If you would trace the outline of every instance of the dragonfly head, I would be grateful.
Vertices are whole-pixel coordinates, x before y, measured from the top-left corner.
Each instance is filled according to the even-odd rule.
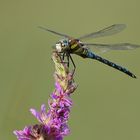
[[[69,40],[67,39],[64,39],[60,40],[60,41],[56,43],[56,50],[59,52],[64,52],[68,50],[69,48]]]

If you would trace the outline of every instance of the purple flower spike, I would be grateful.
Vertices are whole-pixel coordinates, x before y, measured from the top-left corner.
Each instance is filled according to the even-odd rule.
[[[52,58],[55,65],[55,72],[54,76],[55,80],[55,89],[53,93],[51,95],[49,100],[48,101],[48,111],[46,111],[46,107],[44,103],[43,105],[42,103],[40,112],[32,108],[31,107],[30,111],[35,117],[39,122],[41,124],[38,124],[31,126],[26,127],[22,130],[18,130],[20,131],[15,130],[14,133],[17,137],[18,140],[63,140],[63,137],[69,134],[70,132],[70,130],[67,123],[69,118],[70,110],[72,106],[72,101],[70,97],[71,94],[73,93],[77,86],[75,84],[73,78],[73,74],[70,72],[69,71],[68,67],[64,64],[57,53],[53,53]]]

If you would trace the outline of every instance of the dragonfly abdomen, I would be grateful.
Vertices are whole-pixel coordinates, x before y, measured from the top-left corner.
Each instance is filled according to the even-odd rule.
[[[99,56],[89,51],[87,55],[88,58],[94,59],[98,60],[98,61],[103,63],[118,70],[128,75],[133,78],[136,78],[136,76],[131,72],[125,68],[114,63]]]

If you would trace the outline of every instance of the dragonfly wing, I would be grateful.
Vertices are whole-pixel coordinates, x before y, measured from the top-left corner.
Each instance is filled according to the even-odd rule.
[[[39,26],[37,27],[41,29],[52,33],[63,37],[70,38],[68,35],[54,31],[41,26]]]
[[[82,36],[78,38],[79,40],[91,38],[99,38],[97,37],[109,36],[120,32],[127,26],[124,24],[116,24],[112,25],[99,31],[95,32]]]
[[[111,50],[130,50],[138,48],[140,48],[140,45],[131,44],[129,43],[125,43],[111,44],[96,44],[88,43],[84,43],[85,46],[90,46],[94,47],[94,48],[99,50],[103,52],[105,52]]]

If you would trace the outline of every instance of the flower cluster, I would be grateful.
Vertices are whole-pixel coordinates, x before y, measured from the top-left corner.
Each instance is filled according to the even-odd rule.
[[[41,111],[39,113],[38,111],[34,109],[30,109],[30,112],[36,117],[39,122],[40,123],[35,125],[26,127],[22,130],[15,130],[14,133],[17,136],[18,140],[62,140],[64,136],[68,135],[70,131],[67,124],[69,118],[70,110],[71,106],[72,108],[72,101],[70,97],[71,93],[73,93],[77,86],[76,85],[74,82],[73,77],[73,73],[71,72],[69,72],[67,65],[65,65],[61,59],[61,57],[55,51],[52,56],[52,59],[55,65],[55,71],[54,75],[55,79],[55,89],[53,93],[51,95],[49,100],[48,101],[49,108],[47,112],[46,109],[46,107],[44,103],[41,107]]]

